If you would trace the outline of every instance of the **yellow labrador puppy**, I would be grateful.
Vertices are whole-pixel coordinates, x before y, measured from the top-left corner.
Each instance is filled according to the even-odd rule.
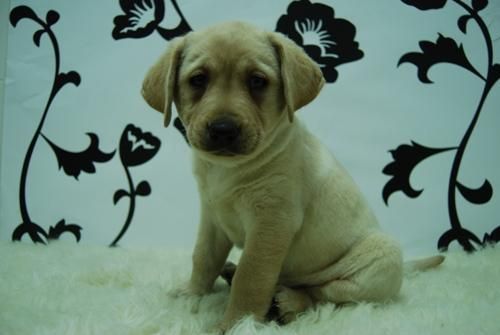
[[[336,303],[363,301],[382,301],[392,298],[399,292],[402,282],[403,264],[400,246],[391,238],[381,232],[376,219],[349,175],[326,148],[294,117],[294,113],[317,96],[325,82],[320,68],[293,42],[280,34],[262,31],[248,24],[233,22],[218,25],[172,41],[168,49],[150,69],[144,81],[142,94],[150,106],[164,114],[165,127],[170,123],[173,102],[186,129],[194,158],[194,174],[198,183],[201,202],[201,220],[193,258],[192,276],[184,293],[198,296],[210,292],[233,246],[243,249],[232,283],[229,302],[220,326],[222,330],[229,329],[238,319],[251,314],[263,320],[274,296],[282,321],[289,321],[314,303],[328,301]],[[425,268],[439,264],[443,260],[439,256],[414,263],[414,267]]]

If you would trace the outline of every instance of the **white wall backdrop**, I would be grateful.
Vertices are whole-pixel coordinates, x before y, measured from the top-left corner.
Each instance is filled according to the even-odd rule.
[[[477,248],[488,241],[499,241],[500,137],[500,64],[500,4],[497,0],[365,1],[358,0],[240,1],[149,0],[83,1],[13,1],[10,5],[1,149],[0,239],[46,242],[50,237],[96,244],[116,243],[125,246],[160,245],[174,247],[190,247],[194,241],[199,212],[196,188],[191,173],[189,148],[176,127],[163,128],[161,115],[148,107],[139,94],[143,75],[173,37],[224,20],[245,20],[269,30],[280,30],[300,44],[323,67],[328,83],[317,100],[299,112],[299,116],[318,137],[322,138],[353,175],[371,204],[384,228],[401,241],[407,255],[429,253],[441,246]]]

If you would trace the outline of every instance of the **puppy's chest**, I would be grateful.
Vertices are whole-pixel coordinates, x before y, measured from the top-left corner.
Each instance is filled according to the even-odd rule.
[[[245,189],[231,184],[228,180],[212,180],[207,183],[204,196],[206,206],[216,225],[220,227],[234,244],[239,247],[243,247],[246,234],[251,224],[248,217],[244,202],[245,196]]]

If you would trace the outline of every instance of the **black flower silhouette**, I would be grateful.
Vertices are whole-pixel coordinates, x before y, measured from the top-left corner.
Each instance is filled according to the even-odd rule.
[[[160,140],[149,132],[144,132],[139,128],[129,123],[125,128],[121,135],[119,147],[120,157],[122,163],[126,174],[129,190],[121,189],[116,191],[113,197],[113,203],[116,205],[123,197],[128,197],[130,201],[128,213],[124,225],[110,246],[116,246],[128,229],[132,221],[135,210],[137,196],[145,197],[150,195],[152,190],[148,181],[142,181],[135,185],[130,172],[129,168],[146,163],[158,152],[161,143]]]
[[[356,30],[354,25],[345,19],[335,18],[334,9],[326,5],[319,3],[312,4],[309,0],[293,1],[288,7],[287,14],[280,17],[277,24],[276,31],[283,33],[298,44],[303,47],[307,54],[317,62],[320,66],[327,82],[335,82],[338,76],[336,68],[338,65],[358,60],[363,57],[363,52],[358,48],[358,43],[354,41]]]
[[[156,28],[163,19],[164,15],[164,4],[162,0],[120,0],[120,5],[125,14],[125,15],[116,16],[114,20],[115,26],[112,33],[113,38],[117,39],[124,38],[138,38],[150,35]]]
[[[413,6],[421,10],[424,10],[439,9],[445,6],[447,0],[402,0],[402,2],[408,5]]]
[[[148,161],[156,154],[160,147],[160,140],[149,132],[144,132],[139,128],[131,124],[127,125],[122,134],[120,141],[120,146],[119,150],[121,159],[124,165],[128,167],[136,166],[144,163]]]
[[[120,6],[126,15],[119,15],[114,18],[114,28],[112,32],[112,36],[115,40],[126,38],[142,38],[148,36],[156,30],[164,38],[168,40],[186,33],[192,30],[184,18],[175,0],[171,0],[174,7],[181,19],[177,27],[170,29],[160,27],[160,24],[163,20],[165,16],[165,7],[164,0],[120,0]]]

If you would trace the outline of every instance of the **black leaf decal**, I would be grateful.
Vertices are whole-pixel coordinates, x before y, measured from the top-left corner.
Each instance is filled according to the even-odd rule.
[[[500,78],[500,64],[497,63],[492,66],[488,82],[485,89],[488,91],[493,87]]]
[[[75,85],[75,86],[79,86],[81,80],[80,76],[77,72],[73,71],[69,71],[68,73],[59,73],[56,78],[56,80],[54,84],[54,91],[57,92],[65,85],[69,83],[71,83]]]
[[[151,194],[151,189],[150,185],[147,181],[143,181],[139,183],[136,189],[136,194],[142,196],[147,196]]]
[[[41,37],[46,31],[44,29],[40,29],[34,33],[33,38],[34,43],[38,48],[40,45],[40,41]]]
[[[415,190],[410,184],[410,176],[413,169],[422,161],[430,156],[447,151],[452,150],[457,148],[429,148],[412,141],[410,146],[407,144],[401,145],[396,149],[390,151],[394,161],[385,166],[383,170],[383,174],[394,176],[385,184],[383,191],[383,198],[386,204],[388,204],[388,200],[391,194],[398,191],[402,191],[406,195],[411,198],[416,198],[421,194],[422,190]]]
[[[471,4],[473,9],[478,12],[482,10],[487,7],[488,3],[488,0],[472,0]]]
[[[432,83],[428,76],[429,69],[434,65],[440,63],[449,63],[457,65],[468,70],[484,80],[485,79],[473,66],[466,57],[462,44],[459,47],[456,42],[451,38],[444,37],[440,33],[436,43],[428,41],[421,41],[419,44],[422,52],[414,52],[408,53],[402,56],[399,61],[398,66],[406,62],[416,65],[418,69],[418,77],[421,82],[426,83]]]
[[[48,239],[51,240],[57,240],[62,234],[67,232],[73,234],[75,237],[77,242],[79,242],[81,238],[81,232],[82,228],[79,226],[75,224],[66,224],[65,220],[64,219],[60,221],[53,227],[50,227],[49,230]]]
[[[319,64],[321,68],[326,81],[331,83],[337,80],[338,74],[336,67],[345,63],[356,61],[362,58],[364,54],[359,48],[359,44],[355,40],[356,29],[354,25],[345,19],[335,17],[335,13],[333,8],[320,3],[312,3],[308,0],[292,1],[287,10],[287,14],[280,17],[277,23],[276,31],[280,32],[287,36],[304,49],[307,54]]]
[[[47,233],[38,225],[34,223],[23,223],[17,226],[12,235],[12,241],[21,241],[22,237],[26,234],[28,234],[33,242],[38,243],[46,244],[42,238],[43,236],[46,240],[48,237]]]
[[[122,189],[115,191],[115,193],[113,199],[113,203],[116,205],[120,199],[124,197],[125,196],[130,196],[130,194],[126,191]]]
[[[60,17],[58,13],[55,11],[51,10],[47,13],[46,18],[46,22],[48,26],[52,26],[54,24],[58,21]]]
[[[109,161],[114,155],[115,151],[109,153],[105,153],[100,150],[98,146],[99,144],[99,140],[97,135],[93,133],[87,133],[91,141],[87,149],[81,152],[69,152],[59,147],[42,134],[42,136],[47,142],[55,153],[59,164],[59,168],[63,168],[65,173],[78,179],[79,174],[83,171],[89,173],[95,173],[95,168],[94,163],[101,163]]]
[[[493,194],[493,189],[489,181],[485,180],[481,187],[477,189],[473,189],[469,188],[458,182],[457,183],[457,187],[464,198],[470,202],[476,204],[484,204],[488,202],[491,198]]]
[[[178,118],[180,117],[176,117],[173,124],[174,124],[174,126],[181,134],[184,138],[188,145],[189,145],[189,141],[187,137],[187,133],[186,129],[182,123],[182,121]]]
[[[469,20],[473,18],[472,15],[468,14],[461,16],[458,20],[457,24],[460,30],[465,34],[466,34],[467,30],[467,24],[469,21]]]
[[[438,240],[438,250],[446,251],[451,243],[454,241],[458,241],[466,251],[471,252],[475,250],[475,249],[471,243],[471,241],[481,245],[481,242],[478,237],[468,230],[463,228],[452,228],[444,233]]]
[[[129,167],[140,165],[148,161],[158,152],[161,143],[160,140],[149,132],[144,132],[139,128],[129,123],[124,130],[121,136],[119,149],[122,162]]]
[[[483,240],[483,244],[488,244],[486,243],[494,244],[500,242],[500,226],[499,226],[493,230],[490,234],[486,233]]]
[[[16,26],[21,19],[28,18],[33,20],[39,22],[40,20],[33,10],[27,6],[22,5],[24,6],[19,6],[13,9],[10,14],[10,22],[12,26],[16,27]]]
[[[417,8],[421,10],[441,9],[445,6],[447,1],[445,0],[402,0],[402,2],[406,4]]]

